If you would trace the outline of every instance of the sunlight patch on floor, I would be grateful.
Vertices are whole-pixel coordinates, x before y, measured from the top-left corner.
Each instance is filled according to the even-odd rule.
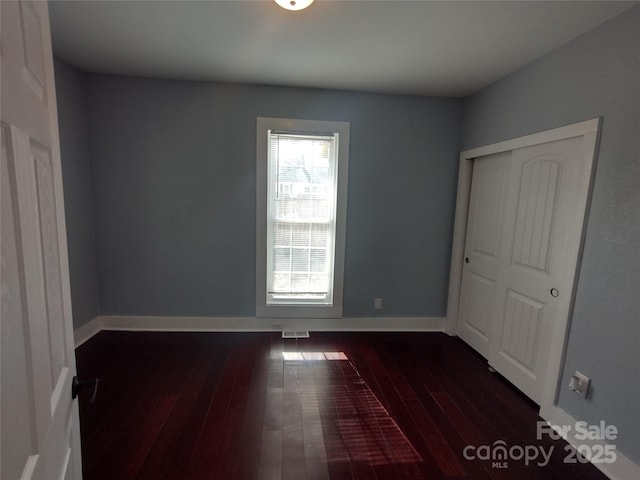
[[[344,352],[327,352],[287,351],[282,353],[286,369],[298,377],[307,369],[305,375],[317,378],[315,382],[303,382],[298,384],[300,400],[321,397],[332,401],[333,407],[326,411],[322,419],[322,428],[324,432],[328,463],[349,461],[362,463],[370,466],[422,462],[421,457],[396,422],[370,388]],[[323,367],[317,363],[322,361]]]

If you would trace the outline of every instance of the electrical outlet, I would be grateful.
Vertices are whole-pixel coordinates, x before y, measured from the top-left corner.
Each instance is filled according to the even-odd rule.
[[[586,398],[588,390],[590,383],[590,379],[578,371],[575,371],[570,380],[569,387],[570,390],[573,391]]]
[[[382,298],[375,298],[374,301],[374,309],[377,310],[381,310],[382,308]]]

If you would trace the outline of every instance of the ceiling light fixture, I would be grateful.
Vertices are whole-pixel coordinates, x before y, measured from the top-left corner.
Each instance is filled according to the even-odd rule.
[[[302,10],[306,8],[313,3],[314,0],[274,0],[278,5],[285,9],[295,11]]]

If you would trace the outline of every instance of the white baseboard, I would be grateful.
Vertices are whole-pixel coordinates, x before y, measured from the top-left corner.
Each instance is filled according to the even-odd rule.
[[[576,438],[576,431],[575,427],[578,421],[561,408],[555,406],[546,409],[544,419],[548,422],[551,427],[571,427],[567,435],[563,435],[566,441],[576,448],[581,445],[587,445],[593,453],[593,446],[605,447],[606,442],[602,440],[597,440],[581,439]],[[592,463],[611,480],[619,480],[640,479],[640,466],[634,463],[623,454],[616,449],[616,458],[614,462],[610,463]],[[614,440],[609,444],[615,444]]]
[[[78,328],[74,330],[74,337],[75,347],[77,348],[102,330],[103,320],[104,317],[98,316]]]
[[[290,330],[327,331],[347,331],[444,332],[445,318],[441,317],[376,317],[316,319],[237,317],[176,317],[154,316],[99,316],[75,331],[76,348],[101,330],[151,331],[233,332],[252,332]]]

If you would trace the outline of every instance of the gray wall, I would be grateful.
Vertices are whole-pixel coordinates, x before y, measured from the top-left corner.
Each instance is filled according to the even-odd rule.
[[[255,123],[257,115],[351,121],[351,148],[345,284],[345,316],[444,315],[457,170],[458,132],[462,131],[462,148],[470,148],[599,116],[604,118],[601,145],[559,403],[571,416],[594,424],[602,420],[619,427],[618,450],[639,463],[640,321],[640,60],[640,7],[636,8],[542,58],[466,100],[462,117],[458,100],[360,94],[300,89],[195,83],[86,75],[89,132],[81,105],[82,78],[56,62],[74,304],[77,325],[97,311],[92,229],[90,173],[86,160],[88,132],[93,174],[101,308],[103,314],[242,316],[254,314],[255,268]],[[577,368],[593,379],[591,397],[585,400],[565,389],[570,374]],[[372,311],[373,297],[384,297],[384,311]]]
[[[89,155],[89,140],[85,96],[85,78],[83,73],[55,57],[54,62],[57,94],[63,180],[64,184],[65,207],[73,317],[74,328],[78,328],[99,314],[99,297],[96,250],[92,182]]]
[[[558,405],[575,418],[595,424],[603,420],[618,427],[621,436],[614,442],[620,451],[636,462],[640,462],[640,290],[640,6],[551,53],[466,100],[464,108],[463,148],[470,148],[596,117],[603,117],[602,137],[584,250]],[[567,390],[570,374],[577,369],[592,379],[591,397],[586,400]]]
[[[265,116],[345,121],[351,124],[344,309],[344,316],[444,316],[455,196],[461,107],[460,100],[364,94],[317,90],[190,82],[95,75],[88,75],[88,103],[92,168],[94,174],[101,309],[103,314],[144,315],[255,316],[256,117]],[[373,297],[383,297],[384,310],[373,311]]]

